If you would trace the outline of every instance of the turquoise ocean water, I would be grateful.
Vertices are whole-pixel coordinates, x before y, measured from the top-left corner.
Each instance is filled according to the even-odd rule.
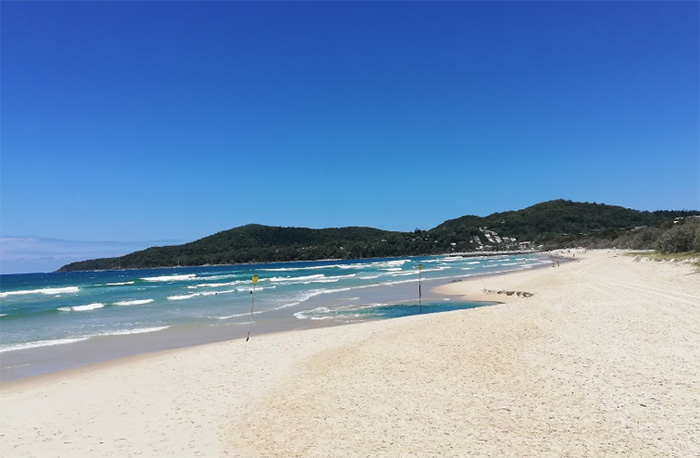
[[[509,256],[477,257],[443,256],[342,261],[330,261],[118,271],[6,275],[0,276],[0,365],[4,356],[27,350],[48,349],[70,351],[71,345],[81,342],[95,343],[107,337],[165,333],[189,327],[247,329],[253,294],[252,275],[259,275],[259,282],[255,286],[253,319],[256,327],[268,322],[337,324],[473,307],[480,304],[456,302],[445,298],[431,298],[426,288],[433,284],[472,276],[526,269],[549,264],[548,259],[535,255],[513,255]],[[420,273],[424,300],[418,305],[418,264],[423,266]]]

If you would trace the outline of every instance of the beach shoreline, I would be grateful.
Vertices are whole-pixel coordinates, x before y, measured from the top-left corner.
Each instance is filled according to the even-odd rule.
[[[107,335],[68,343],[63,345],[43,346],[0,353],[0,386],[13,381],[29,378],[137,355],[240,339],[246,336],[249,325],[247,315],[235,321],[222,320],[214,324],[206,323],[186,323],[153,332],[119,335]],[[292,307],[284,307],[278,311],[268,312],[263,320],[256,315],[251,327],[253,336],[287,331],[312,329],[347,324],[330,319],[319,320],[309,319],[298,319],[294,313],[318,307],[326,307],[346,294],[341,292],[309,298]],[[417,300],[417,279],[406,283],[374,285],[355,290],[355,294],[361,295],[365,303],[405,303]],[[437,286],[475,276],[474,274],[466,274],[447,278],[423,279],[424,300],[437,302],[449,300],[451,296],[432,292]],[[460,299],[465,302],[498,302],[497,298],[481,299]],[[478,273],[476,276],[501,275],[504,273]]]
[[[691,266],[644,263],[608,250],[576,255],[580,262],[442,284],[434,293],[462,297],[485,291],[529,291],[532,297],[496,295],[502,305],[332,327],[258,335],[246,343],[241,339],[130,357],[43,376],[0,385],[2,456],[133,456],[141,453],[152,456],[387,456],[695,456],[700,448],[692,439],[700,427],[700,282]]]

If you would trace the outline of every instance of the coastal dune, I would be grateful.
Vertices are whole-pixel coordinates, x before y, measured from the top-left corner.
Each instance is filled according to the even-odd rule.
[[[640,261],[610,250],[577,255],[576,261],[545,268],[455,282],[438,287],[435,293],[505,303],[474,309],[343,326],[251,337],[250,343],[238,340],[122,359],[77,370],[8,383],[0,389],[0,456],[89,456],[384,457],[591,456],[700,456],[700,309],[700,277],[690,266]],[[491,293],[487,291],[529,292],[531,297]]]

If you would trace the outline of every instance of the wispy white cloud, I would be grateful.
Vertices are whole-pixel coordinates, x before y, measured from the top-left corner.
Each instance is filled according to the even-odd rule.
[[[41,272],[51,272],[70,262],[99,258],[119,256],[153,246],[171,245],[183,242],[170,240],[166,241],[149,241],[127,242],[103,241],[75,241],[45,238],[25,237],[0,237],[0,274],[14,273]]]

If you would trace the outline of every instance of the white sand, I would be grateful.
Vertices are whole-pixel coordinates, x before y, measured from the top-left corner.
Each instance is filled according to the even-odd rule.
[[[630,456],[635,457],[700,457],[700,294],[700,276],[687,266],[645,262],[607,252],[587,253],[580,262],[508,275],[460,282],[440,287],[445,293],[479,295],[483,289],[533,292],[530,298],[489,295],[489,299],[509,301],[505,304],[477,309],[323,329],[253,337],[249,343],[240,340],[126,359],[81,370],[7,384],[0,391],[0,457],[88,456],[393,457],[465,457],[469,456],[566,457]]]

